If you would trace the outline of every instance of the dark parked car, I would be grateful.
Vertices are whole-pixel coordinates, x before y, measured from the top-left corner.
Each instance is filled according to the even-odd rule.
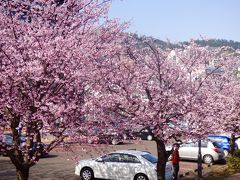
[[[91,144],[110,144],[114,145],[123,144],[124,140],[124,136],[122,134],[116,133],[100,133],[95,137],[91,137],[93,138],[89,137],[88,139],[88,143]]]
[[[45,151],[42,152],[40,157],[42,158],[49,157],[49,153]],[[43,149],[47,149],[46,148],[47,145],[43,143],[42,143],[39,145],[43,147]],[[34,152],[37,147],[37,143],[34,143],[33,148],[33,150]]]
[[[152,129],[149,127],[144,127],[146,128],[142,128],[139,132],[134,132],[133,135],[142,139],[143,140],[147,140],[152,141],[154,136],[153,137]]]

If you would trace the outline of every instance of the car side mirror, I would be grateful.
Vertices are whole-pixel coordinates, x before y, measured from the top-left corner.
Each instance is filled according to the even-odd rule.
[[[104,162],[104,160],[100,157],[101,158],[97,158],[96,161],[99,162]]]

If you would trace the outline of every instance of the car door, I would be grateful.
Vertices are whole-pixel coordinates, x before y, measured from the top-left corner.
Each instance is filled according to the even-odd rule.
[[[188,159],[189,153],[189,144],[181,144],[179,150],[179,155],[181,159]]]
[[[117,175],[118,166],[120,159],[120,154],[118,153],[112,153],[103,156],[99,158],[101,160],[97,160],[97,163],[94,168],[94,174],[97,176],[94,176],[98,178],[111,179],[116,179]]]
[[[98,178],[102,178],[106,179],[109,177],[107,176],[111,176],[108,173],[107,162],[111,161],[109,159],[111,155],[110,154],[106,154],[108,155],[105,155],[96,159],[93,167],[94,175],[94,177]]]
[[[196,145],[196,143],[189,143],[185,144],[184,143],[181,147],[180,145],[179,151],[179,155],[181,159],[197,159],[197,155],[198,149]]]
[[[190,152],[191,157],[190,158],[195,160],[198,159],[198,154],[199,148],[198,147],[198,143],[196,142],[197,143],[192,143],[191,146],[192,146],[191,149],[191,154]]]
[[[117,179],[121,179],[121,180],[125,179],[129,179],[130,177],[134,177],[134,176],[136,173],[141,167],[141,163],[139,159],[135,156],[130,154],[121,154],[121,156],[117,171]]]
[[[213,144],[210,142],[202,142],[201,145],[201,151],[202,157],[203,159],[204,155],[209,154],[211,154],[212,150],[212,148],[214,148]]]
[[[123,168],[124,165],[121,162],[121,153],[113,153],[111,158],[110,161],[109,163],[108,161],[107,167],[109,172],[108,173],[109,177],[111,177],[111,179],[118,180],[119,178],[118,179],[119,174]]]

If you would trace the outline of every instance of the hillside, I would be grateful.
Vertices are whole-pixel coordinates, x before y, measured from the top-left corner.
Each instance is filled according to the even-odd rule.
[[[157,46],[161,48],[169,48],[171,49],[176,48],[180,48],[184,45],[188,45],[190,43],[185,41],[184,42],[180,42],[177,44],[169,42],[163,41],[159,39],[151,37],[143,36],[139,36],[135,34],[133,35],[139,43],[140,48],[141,47],[146,46],[145,41],[150,41],[156,45]],[[231,40],[219,39],[211,39],[207,40],[195,40],[195,44],[196,43],[200,46],[218,47],[220,47],[227,46],[232,48],[236,50],[236,49],[240,49],[240,42],[235,41]]]

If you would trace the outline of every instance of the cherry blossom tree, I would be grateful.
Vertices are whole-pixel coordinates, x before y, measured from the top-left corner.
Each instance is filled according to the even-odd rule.
[[[183,49],[175,50],[175,57],[170,56],[172,50],[163,50],[156,47],[149,42],[146,42],[146,47],[142,48],[133,40],[127,38],[126,43],[126,51],[122,54],[118,56],[119,60],[113,62],[111,68],[108,69],[108,75],[103,79],[105,82],[105,93],[98,97],[99,106],[103,107],[109,111],[108,115],[114,117],[114,116],[121,117],[121,129],[129,127],[132,131],[136,125],[140,125],[152,128],[152,135],[157,144],[158,160],[157,169],[158,179],[165,179],[165,167],[169,155],[165,148],[166,143],[173,139],[177,141],[183,138],[200,138],[213,130],[213,117],[215,117],[214,108],[210,108],[214,103],[213,92],[211,89],[213,82],[211,78],[220,67],[216,68],[211,72],[206,71],[210,62],[215,56],[217,52],[208,50],[193,43]],[[219,58],[219,64],[223,59]]]
[[[79,130],[83,127],[90,127],[94,125],[85,123],[86,119],[87,107],[92,107],[88,102],[98,90],[97,82],[105,72],[100,70],[106,61],[117,53],[121,40],[122,32],[126,25],[121,25],[115,20],[108,19],[107,14],[111,1],[107,0],[67,0],[63,1],[57,0],[18,0],[14,1],[2,0],[0,4],[0,98],[0,151],[8,155],[15,166],[18,179],[28,179],[30,167],[34,166],[44,151],[49,152],[67,136],[67,132],[71,132],[72,127]],[[55,137],[45,149],[42,145],[41,133],[50,134]],[[10,133],[13,139],[11,145],[4,142],[4,132],[7,128],[10,129]],[[22,142],[20,137],[25,135],[26,141]]]
[[[236,51],[230,48],[222,47],[220,52],[224,57],[226,64],[222,70],[222,72],[217,74],[214,79],[216,85],[214,89],[215,94],[221,101],[216,104],[215,107],[216,111],[218,108],[218,117],[214,120],[216,120],[216,127],[220,127],[218,133],[224,133],[230,135],[231,140],[231,144],[230,153],[233,154],[235,147],[235,141],[240,138],[239,133],[240,129],[239,124],[239,94],[240,82],[239,80],[240,54]],[[214,66],[218,66],[215,63]]]

